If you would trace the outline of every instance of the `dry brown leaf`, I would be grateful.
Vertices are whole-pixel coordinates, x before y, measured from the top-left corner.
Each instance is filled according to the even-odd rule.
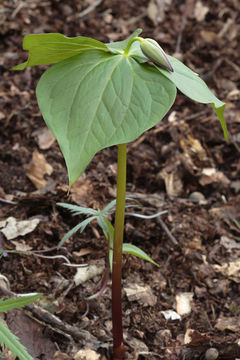
[[[32,157],[30,164],[29,170],[27,174],[27,176],[32,182],[38,190],[43,188],[47,185],[47,181],[43,178],[45,174],[50,175],[52,174],[53,170],[52,166],[47,162],[43,154],[41,154],[37,151],[34,151]]]
[[[199,331],[189,328],[188,328],[185,333],[184,338],[184,344],[188,345],[197,346],[198,346],[202,344],[207,343],[210,341],[210,337],[208,335],[200,333]]]
[[[197,1],[196,6],[195,4],[194,15],[195,17],[198,22],[200,22],[204,20],[205,20],[205,18],[208,12],[209,12],[209,9],[206,5],[205,7],[201,1]]]
[[[101,275],[104,271],[105,267],[103,265],[99,265],[91,264],[91,265],[84,267],[82,267],[78,268],[76,273],[74,277],[74,282],[76,286],[77,286],[93,278],[98,275]]]
[[[153,24],[156,26],[164,20],[165,14],[165,4],[166,0],[151,0],[149,3],[147,10],[147,14],[150,20],[152,20]]]
[[[134,349],[134,354],[132,354],[132,359],[135,360],[139,359],[140,352],[141,353],[147,353],[149,350],[146,344],[142,341],[136,338],[132,337],[131,338],[127,340],[127,344],[133,349]]]
[[[72,201],[82,206],[88,206],[90,202],[90,194],[92,194],[93,190],[93,186],[89,178],[86,177],[85,173],[83,173],[77,181],[75,181],[71,188],[70,192],[70,196],[71,200]]]
[[[100,354],[98,354],[94,351],[89,349],[80,350],[75,354],[74,359],[75,360],[96,360],[100,359]]]
[[[181,195],[183,188],[183,183],[179,173],[179,171],[177,167],[176,169],[169,173],[163,170],[161,173],[161,177],[163,178],[168,196],[176,197]],[[160,176],[160,174],[157,175]]]
[[[23,236],[31,232],[36,228],[40,221],[41,220],[36,218],[34,219],[29,220],[17,221],[14,217],[10,217],[0,222],[0,230],[5,236],[8,240],[10,240],[18,237],[19,236]]]
[[[83,248],[81,249],[79,250],[81,251],[74,251],[71,253],[75,256],[81,257],[92,253],[93,251],[93,249],[89,248]]]
[[[7,312],[6,316],[9,329],[19,338],[21,343],[26,347],[29,353],[34,359],[38,359],[42,357],[46,359],[52,359],[56,349],[54,344],[44,330],[44,326],[35,321],[30,318],[21,310],[14,309]]]
[[[158,9],[156,4],[154,0],[151,0],[148,5],[147,12],[147,14],[150,20],[152,20],[153,24],[156,26],[158,23],[157,19],[157,15]]]
[[[180,140],[180,145],[184,152],[188,154],[190,156],[194,154],[195,155],[196,154],[199,160],[204,160],[202,159],[206,158],[206,153],[199,140],[193,137],[193,136],[189,130],[188,128],[188,133],[186,137],[182,137]]]
[[[238,332],[239,330],[240,318],[237,316],[233,316],[235,317],[219,317],[215,326],[216,329],[221,331],[228,330],[235,332]]]
[[[220,245],[224,246],[227,250],[227,251],[231,252],[233,249],[237,249],[240,250],[240,243],[236,241],[233,239],[229,238],[226,236],[221,236],[220,243]]]
[[[239,283],[240,281],[240,260],[236,260],[231,262],[222,264],[223,265],[214,264],[213,267],[216,271],[220,272],[222,275],[226,276],[237,283]]]
[[[203,186],[205,186],[214,183],[219,183],[223,186],[225,187],[229,185],[230,185],[230,180],[220,171],[218,171],[214,168],[204,168],[201,173],[201,178],[200,176],[199,183]]]
[[[124,291],[125,291],[129,301],[138,301],[141,305],[146,306],[154,306],[157,302],[157,298],[152,292],[151,288],[147,285],[141,286],[135,283],[130,283],[124,287]]]
[[[176,295],[176,310],[179,315],[182,316],[190,314],[192,309],[191,306],[192,301],[193,297],[194,294],[190,292],[184,292]]]
[[[27,252],[28,251],[32,250],[32,247],[28,245],[27,245],[25,241],[19,242],[21,241],[11,241],[15,246],[17,251]]]
[[[208,43],[211,43],[215,41],[217,37],[217,34],[216,33],[212,31],[202,30],[200,33],[202,38],[204,38],[202,39]]]
[[[60,351],[56,351],[54,355],[53,360],[71,360],[72,358],[65,353],[63,353]]]
[[[55,137],[50,130],[46,127],[44,128],[43,128],[37,133],[38,143],[39,148],[43,150],[49,149],[55,141],[56,138]]]

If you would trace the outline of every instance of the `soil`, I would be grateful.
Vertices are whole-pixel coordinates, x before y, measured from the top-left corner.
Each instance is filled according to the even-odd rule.
[[[62,236],[85,217],[72,217],[69,212],[57,206],[56,202],[65,202],[87,207],[102,208],[114,199],[116,191],[116,167],[117,153],[115,147],[99,152],[68,194],[68,181],[66,167],[57,143],[47,130],[36,102],[35,87],[45,67],[37,67],[14,73],[9,68],[27,59],[22,47],[23,36],[30,33],[60,32],[68,36],[88,36],[104,42],[117,41],[125,38],[137,28],[143,28],[143,37],[150,37],[158,41],[167,53],[174,54],[204,79],[217,96],[227,104],[225,113],[230,139],[225,142],[220,125],[210,105],[196,104],[179,93],[172,109],[160,123],[128,146],[127,192],[136,196],[141,208],[134,211],[145,216],[167,210],[162,216],[146,220],[126,215],[125,242],[131,242],[146,252],[158,263],[158,267],[130,255],[123,255],[123,323],[127,359],[240,359],[240,291],[240,104],[239,78],[240,72],[239,18],[240,4],[238,0],[184,0],[152,1],[143,0],[19,1],[2,0],[0,7],[0,125],[0,224],[3,231],[5,220],[11,217],[18,221],[38,219],[38,225],[27,233],[8,240],[1,231],[1,246],[5,251],[16,250],[0,258],[0,295],[41,292],[45,295],[39,304],[7,314],[5,320],[11,330],[17,334],[34,359],[110,359],[112,341],[111,328],[111,283],[102,295],[92,300],[85,299],[98,291],[107,251],[107,243],[96,223],[92,223],[84,232],[73,235],[60,250],[55,249]],[[73,264],[95,265],[99,274],[76,286],[76,268],[66,265],[67,261]],[[3,349],[7,358],[12,359],[11,354]]]

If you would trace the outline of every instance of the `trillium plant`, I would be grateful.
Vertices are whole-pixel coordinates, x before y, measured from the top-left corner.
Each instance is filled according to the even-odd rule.
[[[209,89],[203,80],[195,73],[177,59],[165,53],[156,40],[140,37],[141,29],[137,29],[133,34],[123,41],[109,43],[105,44],[91,38],[79,36],[73,39],[57,33],[24,36],[23,48],[29,51],[29,56],[27,61],[13,68],[15,70],[22,70],[29,66],[53,64],[42,76],[37,86],[36,93],[39,106],[46,124],[57,138],[67,166],[70,187],[83,172],[95,154],[100,150],[109,146],[118,145],[117,191],[114,227],[108,222],[106,207],[105,213],[91,214],[106,224],[105,232],[109,234],[110,243],[113,244],[112,277],[112,310],[113,332],[113,359],[123,359],[125,350],[123,343],[121,297],[121,279],[124,223],[126,200],[126,179],[127,143],[134,140],[143,133],[157,124],[166,114],[172,106],[175,100],[177,88],[184,94],[193,100],[212,105],[220,121],[226,141],[228,137],[223,114],[225,106]],[[135,249],[135,255],[151,260],[143,253]],[[129,243],[125,248],[126,252],[134,253],[133,249]]]

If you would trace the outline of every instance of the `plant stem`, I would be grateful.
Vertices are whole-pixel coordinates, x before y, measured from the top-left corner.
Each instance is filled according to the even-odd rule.
[[[126,50],[125,48],[124,54],[127,55],[129,51],[131,46],[133,43],[133,42],[137,41],[141,41],[139,42],[143,41],[143,38],[139,37],[133,37],[135,38],[131,39],[127,45]]]
[[[125,208],[126,186],[126,174],[127,144],[118,144],[118,156],[117,179],[117,188],[116,211],[115,217],[114,236],[113,261],[112,272],[112,312],[113,334],[113,359],[115,360],[123,358],[125,351],[123,344],[122,314],[121,290],[122,268],[122,250],[124,227]]]

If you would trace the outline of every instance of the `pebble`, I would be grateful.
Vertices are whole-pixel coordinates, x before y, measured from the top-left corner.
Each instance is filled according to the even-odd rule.
[[[198,203],[201,204],[206,204],[207,202],[205,197],[201,192],[195,191],[197,192],[192,192],[189,197],[189,199],[193,200],[193,201]]]
[[[214,360],[218,359],[219,355],[219,353],[217,349],[215,348],[210,348],[206,351],[205,356],[205,360]]]

